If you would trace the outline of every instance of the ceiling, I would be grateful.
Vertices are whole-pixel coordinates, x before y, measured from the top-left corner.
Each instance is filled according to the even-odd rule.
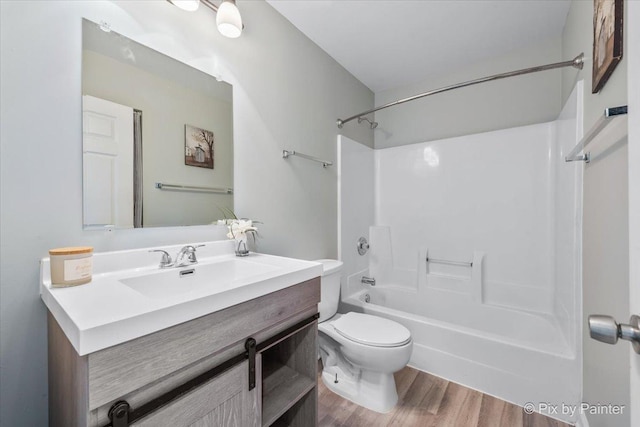
[[[266,0],[301,31],[374,92],[395,88],[421,81],[431,76],[441,75],[451,70],[491,58],[561,35],[571,0]]]

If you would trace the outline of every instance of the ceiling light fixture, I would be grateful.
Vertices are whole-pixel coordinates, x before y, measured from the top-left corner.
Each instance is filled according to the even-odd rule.
[[[187,11],[195,11],[199,8],[200,0],[169,0],[170,2],[179,8],[184,10]]]
[[[235,0],[223,0],[218,9],[216,19],[217,26],[220,33],[225,36],[231,38],[236,38],[240,36],[243,28],[242,19],[239,11],[235,3]]]
[[[216,22],[218,30],[223,36],[230,38],[236,38],[240,36],[244,27],[242,21],[239,9],[237,7],[234,0],[222,0],[220,6],[215,5],[211,0],[167,0],[176,6],[184,10],[191,11],[197,10],[200,3],[216,12]]]

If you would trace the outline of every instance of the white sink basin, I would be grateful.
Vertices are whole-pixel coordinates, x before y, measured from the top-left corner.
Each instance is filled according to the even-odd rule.
[[[158,253],[150,253],[148,248],[93,254],[94,268],[92,281],[84,285],[67,288],[55,288],[51,286],[50,261],[47,257],[41,261],[41,297],[80,356],[84,355],[188,321],[320,276],[323,270],[320,263],[255,253],[243,258],[234,257],[234,241],[203,242],[205,246],[198,249],[198,264],[182,268],[158,269]],[[161,248],[173,254],[182,248],[183,244]],[[180,275],[180,271],[192,270],[193,274]]]
[[[120,282],[146,297],[161,299],[186,294],[196,294],[205,292],[210,295],[233,289],[238,281],[278,270],[275,266],[254,262],[247,260],[229,259],[208,264],[197,264],[180,268],[172,268],[135,277],[121,278]]]

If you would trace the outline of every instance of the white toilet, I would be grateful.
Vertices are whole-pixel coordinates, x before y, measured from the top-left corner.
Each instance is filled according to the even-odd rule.
[[[321,301],[319,305],[319,344],[323,367],[322,378],[325,385],[331,390],[341,396],[371,410],[383,413],[390,411],[397,403],[398,397],[393,373],[405,367],[410,358],[413,344],[409,330],[399,323],[376,316],[352,312],[344,314],[336,314],[339,302],[342,261],[323,259],[315,261],[323,264],[324,270],[321,280]]]

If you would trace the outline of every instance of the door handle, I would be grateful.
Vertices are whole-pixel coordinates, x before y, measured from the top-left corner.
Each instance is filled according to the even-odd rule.
[[[603,342],[610,344],[616,344],[619,339],[627,340],[631,342],[635,352],[640,354],[640,316],[634,315],[630,316],[629,324],[618,324],[613,317],[605,315],[590,315],[588,321],[591,338]]]

